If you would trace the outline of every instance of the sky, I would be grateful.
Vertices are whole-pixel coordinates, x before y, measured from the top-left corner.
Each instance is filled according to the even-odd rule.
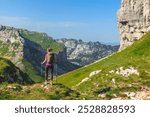
[[[48,34],[50,36],[56,39],[65,38],[81,39],[84,41],[98,41],[103,43],[118,44],[120,39],[118,30],[117,25],[117,12],[119,9],[121,4],[121,0],[0,0],[0,24],[3,25],[12,26],[18,28],[22,28],[27,29],[33,31],[44,32]]]

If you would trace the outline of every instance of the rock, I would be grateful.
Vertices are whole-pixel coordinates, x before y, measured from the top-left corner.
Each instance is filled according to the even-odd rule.
[[[116,70],[113,70],[109,71],[109,73],[114,73],[115,71]]]
[[[113,77],[112,81],[115,85],[116,81]]]
[[[64,44],[66,46],[67,52],[67,56],[69,61],[82,66],[86,65],[98,60],[107,56],[117,51],[119,47],[120,46],[113,46],[102,44],[99,42],[83,42],[82,40],[70,39],[58,39],[60,40],[56,40],[60,43]]]
[[[90,77],[94,76],[95,75],[100,73],[101,71],[102,70],[97,70],[92,72],[91,72],[89,76]]]
[[[99,94],[98,97],[105,98],[106,96],[106,94]]]
[[[116,74],[121,75],[125,77],[128,77],[133,74],[140,76],[139,75],[138,69],[137,71],[134,67],[130,66],[129,68],[123,69],[123,67],[121,67],[115,71]],[[108,72],[111,73],[113,72]]]
[[[75,86],[78,86],[87,81],[93,76],[101,72],[101,70],[97,70],[92,72],[88,75],[90,76],[85,78],[80,82]]]
[[[146,32],[150,30],[150,0],[123,0],[122,3],[121,7],[118,13],[118,26],[121,38],[120,45],[120,49],[118,50],[122,50],[131,45],[137,40],[139,40]]]
[[[7,86],[8,89],[13,89],[13,86]]]
[[[80,82],[75,86],[78,86],[85,82],[89,80],[89,77],[88,77],[86,78],[85,78]]]
[[[128,95],[126,96],[133,99],[134,97],[135,99],[136,93],[134,92],[124,92],[124,94]]]
[[[117,95],[115,94],[113,94],[113,97],[117,98]]]

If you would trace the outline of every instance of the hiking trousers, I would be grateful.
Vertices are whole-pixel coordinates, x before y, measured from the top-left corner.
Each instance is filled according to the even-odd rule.
[[[51,73],[51,78],[50,78],[53,82],[53,74],[54,66],[52,65],[46,65],[45,68],[45,79],[48,80],[49,70]]]

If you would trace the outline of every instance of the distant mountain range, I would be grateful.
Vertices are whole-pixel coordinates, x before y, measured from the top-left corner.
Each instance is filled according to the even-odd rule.
[[[102,44],[99,42],[85,42],[81,40],[71,39],[66,39],[65,38],[57,40],[57,42],[64,44],[67,50],[67,57],[69,61],[78,65],[83,66],[91,63],[107,56],[110,55],[115,52],[118,51],[119,45],[114,46]]]

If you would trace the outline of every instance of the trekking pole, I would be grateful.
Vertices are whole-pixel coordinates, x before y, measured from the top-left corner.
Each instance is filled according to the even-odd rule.
[[[41,65],[41,77],[43,72],[42,67],[42,63]]]
[[[56,63],[54,63],[54,72],[53,76],[54,74],[54,80],[56,84]]]
[[[57,56],[56,54],[54,58],[55,60],[55,81],[57,84]]]
[[[55,78],[57,84],[57,64],[56,62],[55,73],[56,77]]]

